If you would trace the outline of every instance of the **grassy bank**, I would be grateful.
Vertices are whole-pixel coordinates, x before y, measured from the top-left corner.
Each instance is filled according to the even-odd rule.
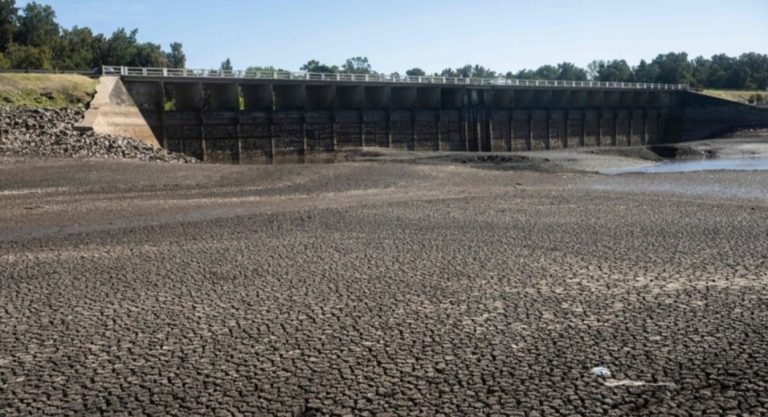
[[[97,80],[79,75],[49,74],[0,74],[0,104],[7,104],[20,105],[38,108],[64,108],[81,104],[86,105],[92,98],[95,93]]]
[[[703,93],[709,95],[723,99],[744,103],[753,104],[764,105],[768,104],[768,92],[762,91],[753,91],[749,90],[745,91],[737,90],[716,90],[708,89],[703,91]]]

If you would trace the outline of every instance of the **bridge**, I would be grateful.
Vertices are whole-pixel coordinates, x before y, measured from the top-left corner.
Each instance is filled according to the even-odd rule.
[[[105,118],[117,107],[136,106],[142,118],[113,117],[110,133],[141,132],[142,139],[209,161],[261,162],[278,159],[301,160],[328,153],[363,147],[384,147],[413,150],[498,152],[554,149],[578,146],[628,146],[675,142],[706,138],[737,128],[768,125],[768,111],[704,96],[691,90],[687,85],[614,82],[458,78],[434,76],[399,76],[363,74],[325,74],[301,72],[200,70],[161,68],[104,67],[104,78],[114,82],[100,91],[103,101],[113,104],[94,110]],[[146,129],[137,129],[136,124],[146,124]]]

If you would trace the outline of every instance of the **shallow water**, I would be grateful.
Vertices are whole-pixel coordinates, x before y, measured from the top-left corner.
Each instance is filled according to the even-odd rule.
[[[605,171],[606,174],[639,173],[677,173],[703,171],[720,171],[724,170],[741,171],[759,171],[768,170],[768,157],[763,157],[743,158],[734,158],[712,159],[684,161],[667,161],[652,165],[629,167]]]

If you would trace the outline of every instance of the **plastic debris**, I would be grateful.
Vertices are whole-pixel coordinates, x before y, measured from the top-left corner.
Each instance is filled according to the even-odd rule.
[[[609,369],[603,366],[597,366],[599,367],[592,368],[590,371],[594,376],[606,378],[610,378],[612,375]]]

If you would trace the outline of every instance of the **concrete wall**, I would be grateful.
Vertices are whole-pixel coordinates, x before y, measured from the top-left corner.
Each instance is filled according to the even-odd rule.
[[[119,77],[111,76],[101,77],[97,90],[83,121],[74,127],[79,130],[93,131],[100,134],[115,135],[133,138],[153,146],[160,146],[157,137],[157,132],[152,127],[158,127],[163,124],[157,117],[162,112],[163,96],[161,84],[152,82],[135,82],[124,84]]]
[[[187,153],[209,161],[265,162],[276,159],[303,160],[331,152],[362,147],[387,147],[412,150],[465,151],[516,151],[557,149],[579,146],[628,146],[698,139],[740,126],[768,125],[764,111],[685,92],[526,88],[482,88],[458,86],[399,85],[339,83],[319,83],[236,81],[211,84],[177,81],[152,90],[139,80],[129,90],[164,146],[174,151]],[[157,91],[167,93],[159,99],[175,100],[176,112],[165,112],[158,103]]]
[[[717,137],[741,128],[755,128],[768,126],[768,109],[738,103],[692,92],[682,95],[681,117],[682,125],[678,134],[685,141]]]

